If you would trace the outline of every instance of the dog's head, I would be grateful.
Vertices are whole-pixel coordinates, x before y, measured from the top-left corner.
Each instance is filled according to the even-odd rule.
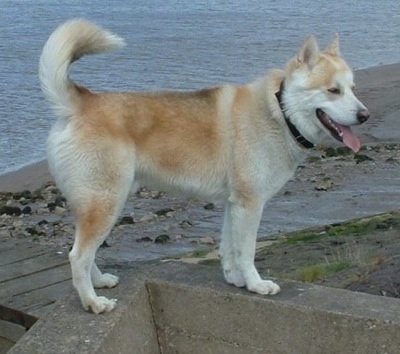
[[[360,143],[358,139],[353,133],[350,127],[364,122],[370,117],[367,109],[356,97],[354,93],[355,88],[352,71],[340,55],[338,34],[324,52],[320,52],[315,38],[311,36],[306,39],[295,58],[288,62],[285,70],[284,87],[282,94],[285,114],[290,121],[305,138],[313,143],[319,142],[326,133],[342,142],[356,152],[360,149]]]

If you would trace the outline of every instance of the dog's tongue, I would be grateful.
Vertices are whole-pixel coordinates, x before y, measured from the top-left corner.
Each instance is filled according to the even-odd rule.
[[[346,126],[340,125],[340,130],[342,131],[343,135],[342,134],[343,143],[350,148],[356,153],[360,150],[361,144],[358,138],[352,132],[350,127]]]

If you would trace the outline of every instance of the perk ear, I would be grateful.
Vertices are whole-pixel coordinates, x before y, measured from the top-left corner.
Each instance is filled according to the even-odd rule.
[[[316,64],[318,60],[319,48],[316,40],[314,36],[310,34],[303,43],[297,55],[297,62],[299,65],[306,64],[310,69]]]
[[[332,41],[328,46],[325,51],[328,55],[329,54],[333,56],[340,56],[339,43],[339,36],[336,32]]]

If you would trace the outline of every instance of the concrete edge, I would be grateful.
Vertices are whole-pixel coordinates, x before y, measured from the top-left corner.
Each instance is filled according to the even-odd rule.
[[[400,302],[396,299],[375,296],[291,281],[278,281],[283,291],[274,297],[262,297],[225,284],[220,271],[214,267],[177,263],[156,263],[126,264],[120,269],[121,283],[117,288],[98,292],[102,295],[118,298],[118,306],[113,312],[98,316],[83,311],[75,293],[70,294],[60,301],[54,311],[36,323],[11,350],[9,354],[24,353],[124,353],[215,353],[289,353],[296,349],[295,353],[352,353],[356,352],[395,353],[400,346],[400,339],[397,334],[400,329]]]

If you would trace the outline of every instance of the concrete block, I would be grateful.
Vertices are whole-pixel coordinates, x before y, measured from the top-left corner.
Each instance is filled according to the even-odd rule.
[[[200,288],[161,282],[152,282],[148,284],[153,306],[153,313],[158,331],[159,340],[165,354],[188,353],[194,354],[217,353],[221,354],[228,353],[242,354],[257,353],[270,354],[291,353],[317,354],[358,353],[397,353],[400,346],[400,340],[396,334],[400,329],[400,316],[396,318],[393,312],[385,316],[386,308],[400,304],[396,299],[377,298],[369,295],[355,293],[346,294],[341,302],[336,304],[328,300],[326,304],[321,305],[320,301],[325,301],[326,297],[320,297],[314,306],[310,301],[302,299],[308,297],[308,292],[318,292],[321,287],[299,290],[298,283],[285,284],[285,289],[293,295],[291,299],[282,297],[266,298]],[[364,308],[366,298],[371,298],[373,305],[367,309],[358,308],[358,303]],[[332,296],[336,298],[337,293],[350,293],[336,289],[329,289]],[[383,300],[378,307],[376,299]],[[398,308],[395,313],[400,314]]]
[[[197,354],[285,354],[338,354],[354,353],[373,354],[397,354],[400,347],[400,300],[346,291],[290,281],[279,281],[283,292],[273,297],[258,296],[225,284],[219,269],[207,266],[156,262],[141,264],[125,264],[120,271],[121,283],[117,288],[100,291],[102,295],[118,298],[118,306],[113,312],[99,316],[83,312],[75,293],[60,301],[53,313],[38,321],[11,350],[10,354],[90,353]]]
[[[106,296],[119,298],[118,305],[114,311],[100,315],[96,315],[85,312],[82,308],[75,292],[61,300],[52,313],[39,320],[19,342],[10,350],[8,354],[51,354],[55,353],[64,354],[93,354],[120,354],[124,353],[155,354],[159,353],[157,338],[152,318],[151,310],[144,281],[137,280],[130,283],[124,283],[113,289],[98,291]]]

